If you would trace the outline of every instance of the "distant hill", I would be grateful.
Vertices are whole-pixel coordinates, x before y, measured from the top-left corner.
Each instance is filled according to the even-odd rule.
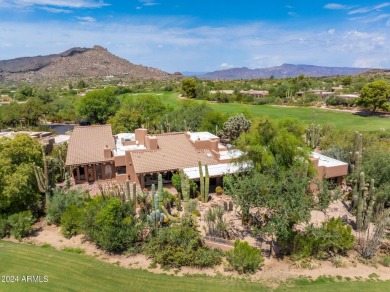
[[[239,68],[234,68],[216,71],[197,76],[197,78],[214,80],[218,79],[222,80],[243,79],[268,78],[272,76],[275,78],[285,78],[298,76],[302,74],[309,77],[319,77],[341,75],[354,75],[369,70],[369,68],[334,67],[330,67],[309,65],[304,65],[282,64],[284,65],[268,68],[250,69],[245,67]]]
[[[43,79],[68,79],[91,77],[120,76],[126,76],[134,78],[155,79],[161,79],[168,78],[170,74],[155,68],[147,67],[140,65],[136,65],[126,60],[113,55],[104,48],[100,46],[95,46],[92,48],[72,48],[62,53],[43,56],[29,57],[25,57],[0,61],[0,81],[33,81]]]

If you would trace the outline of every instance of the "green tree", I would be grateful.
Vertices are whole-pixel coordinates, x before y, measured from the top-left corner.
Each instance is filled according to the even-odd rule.
[[[42,100],[36,97],[32,97],[24,104],[23,104],[21,112],[21,117],[25,118],[27,121],[29,125],[37,125],[38,123],[40,118],[42,118],[47,111],[47,107]]]
[[[192,101],[186,100],[181,103],[181,106],[174,110],[168,113],[168,119],[170,126],[171,131],[184,131],[182,130],[198,131],[200,128],[206,115],[214,111],[207,103],[199,103]],[[167,117],[162,117],[159,124],[164,125]]]
[[[203,131],[207,131],[211,133],[217,134],[218,131],[223,128],[224,123],[227,119],[225,115],[221,113],[216,111],[212,111],[212,112],[207,113],[204,117],[200,126],[200,130]]]
[[[12,103],[8,105],[2,105],[1,108],[2,112],[1,117],[1,122],[6,125],[11,126],[16,126],[19,122],[21,117],[22,105],[17,103]]]
[[[259,213],[254,221],[259,223],[263,233],[276,236],[276,239],[282,244],[286,244],[293,234],[293,228],[296,223],[307,222],[310,218],[310,213],[313,202],[313,195],[308,192],[308,178],[305,174],[304,166],[297,162],[288,169],[277,167],[270,172],[262,173],[256,170],[246,175],[229,175],[224,177],[224,192],[232,196],[234,200],[240,207],[242,214],[243,224],[248,221],[249,210],[254,207],[267,210],[268,215],[264,218]]]
[[[388,83],[384,80],[377,81],[371,82],[364,86],[360,92],[361,95],[359,99],[356,100],[357,105],[364,107],[362,108],[371,109],[374,113],[378,109],[389,110],[390,104],[389,105],[390,99],[390,87]]]
[[[115,94],[115,89],[111,88],[105,88],[107,89],[96,90],[89,92],[84,96],[79,99],[76,103],[76,110],[80,116],[88,119],[92,123],[105,123],[110,116],[114,115],[116,111],[119,107],[119,102]]]
[[[140,112],[132,108],[121,108],[116,114],[108,119],[108,123],[112,125],[112,130],[114,134],[128,132],[134,132],[135,129],[140,128],[141,124],[141,119],[142,117]]]
[[[182,89],[185,94],[188,98],[196,98],[196,91],[197,83],[195,79],[191,78],[187,78],[183,80],[182,81]]]
[[[14,139],[0,138],[0,213],[15,213],[26,210],[31,210],[36,213],[40,207],[40,196],[38,192],[34,171],[32,165],[34,163],[42,167],[42,157],[41,148],[39,141],[35,140],[24,134],[16,135]]]
[[[277,123],[271,121],[267,118],[262,118],[254,123],[251,129],[248,133],[242,135],[238,143],[238,147],[245,152],[243,159],[248,159],[252,161],[256,169],[269,169],[277,163],[281,166],[288,167],[293,164],[295,158],[298,156],[304,158],[308,156],[304,148],[304,142],[301,137],[304,131],[303,127],[297,120],[287,119],[281,121]]]

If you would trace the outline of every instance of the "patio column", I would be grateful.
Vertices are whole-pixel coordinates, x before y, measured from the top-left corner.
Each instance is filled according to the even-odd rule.
[[[80,171],[79,167],[81,166],[77,166],[77,170],[76,168],[77,172],[77,181],[80,181]]]
[[[96,164],[93,164],[93,169],[94,181],[98,180],[97,179],[96,170]]]

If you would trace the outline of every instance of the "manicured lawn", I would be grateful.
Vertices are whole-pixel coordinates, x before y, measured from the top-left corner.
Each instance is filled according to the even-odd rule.
[[[295,118],[300,120],[306,124],[312,123],[313,119],[313,114],[315,114],[316,123],[323,124],[328,123],[332,123],[336,128],[341,129],[363,131],[377,131],[381,129],[390,130],[390,118],[372,117],[366,117],[355,115],[351,113],[342,112],[301,107],[280,107],[269,105],[251,105],[231,103],[225,104],[215,104],[209,103],[214,109],[224,113],[232,115],[247,111],[255,116],[267,116],[272,119]],[[150,94],[159,96],[163,102],[173,107],[177,107],[181,100],[177,97],[179,93],[173,92],[168,92],[164,93],[160,92],[158,93],[148,93]],[[124,98],[128,98],[140,96],[148,94],[142,94],[134,95],[128,94],[121,97]]]
[[[0,283],[0,291],[106,291],[228,291],[266,291],[267,289],[262,286],[244,281],[232,281],[224,279],[218,279],[201,276],[181,277],[154,274],[146,271],[126,269],[97,260],[90,256],[69,253],[48,248],[13,243],[0,241],[0,275],[19,275],[19,283]],[[48,276],[48,283],[20,283],[22,275]]]
[[[146,271],[125,269],[97,260],[92,257],[80,254],[69,253],[48,248],[0,241],[0,276],[9,275],[19,275],[19,283],[0,283],[0,291],[134,291],[263,291],[269,291],[269,289],[257,284],[242,280],[232,280],[225,278],[212,278],[204,276],[192,276],[180,277],[154,274]],[[292,285],[281,285],[278,291],[387,291],[390,286],[389,282],[368,281],[364,282],[347,282],[317,281],[313,283],[298,280]],[[48,277],[48,283],[20,283],[23,275]]]

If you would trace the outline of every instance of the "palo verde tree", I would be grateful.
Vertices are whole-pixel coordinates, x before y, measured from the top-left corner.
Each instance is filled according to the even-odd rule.
[[[196,88],[197,84],[195,79],[191,78],[187,78],[183,80],[182,81],[182,90],[188,98],[196,98]]]
[[[256,210],[266,210],[266,215],[259,213],[255,213],[253,221],[261,227],[263,233],[274,236],[279,243],[284,244],[292,237],[294,225],[303,222],[307,222],[310,218],[310,213],[313,202],[313,195],[308,190],[308,178],[306,174],[305,165],[298,160],[288,169],[278,167],[271,172],[262,172],[255,170],[246,175],[229,175],[224,177],[224,192],[232,196],[236,204],[241,208],[243,223],[247,223],[249,214],[252,208],[256,208]]]
[[[362,108],[371,109],[374,113],[377,109],[381,109],[385,111],[390,109],[390,87],[388,83],[384,80],[380,80],[372,82],[365,85],[360,92],[361,96],[357,101],[357,105],[364,107]]]

